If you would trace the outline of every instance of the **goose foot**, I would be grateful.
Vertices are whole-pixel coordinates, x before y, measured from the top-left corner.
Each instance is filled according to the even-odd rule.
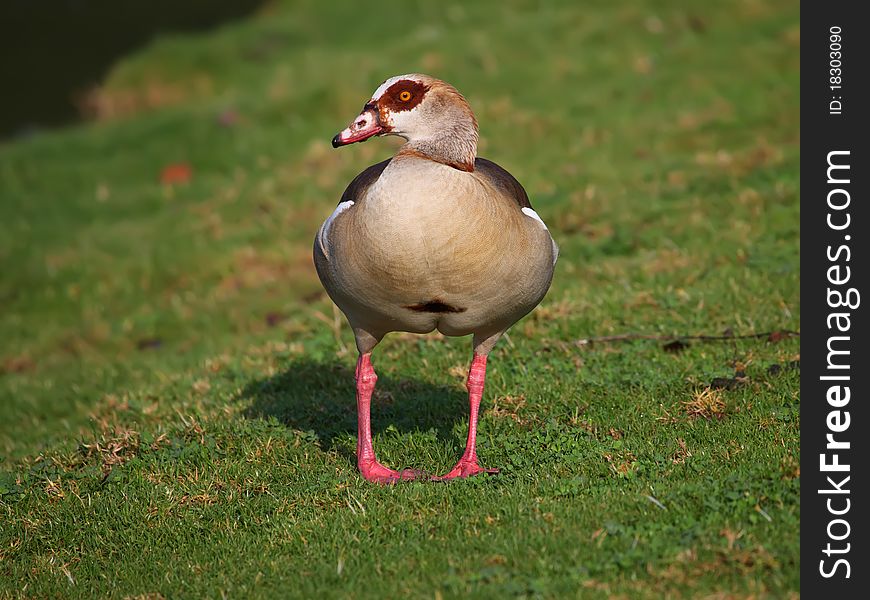
[[[498,468],[484,468],[478,465],[477,460],[467,460],[463,459],[458,462],[451,471],[444,475],[432,478],[433,481],[446,481],[457,478],[465,478],[477,475],[484,474],[496,475],[500,472]]]
[[[398,471],[387,468],[375,460],[358,463],[360,472],[365,479],[370,482],[388,485],[397,483],[401,481],[411,481],[422,477],[422,472],[409,469]]]

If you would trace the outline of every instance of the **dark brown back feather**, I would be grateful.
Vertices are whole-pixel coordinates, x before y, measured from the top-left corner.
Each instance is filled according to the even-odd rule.
[[[480,158],[476,158],[475,163],[475,171],[492,185],[501,190],[508,196],[512,198],[516,201],[520,208],[531,208],[531,204],[524,188],[510,173],[495,163],[486,159]]]

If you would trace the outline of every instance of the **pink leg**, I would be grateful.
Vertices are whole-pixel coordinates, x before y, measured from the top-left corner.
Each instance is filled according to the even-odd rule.
[[[450,472],[443,476],[434,478],[438,480],[447,480],[455,478],[463,478],[482,473],[497,474],[500,470],[483,468],[479,466],[476,451],[476,438],[479,407],[483,392],[485,379],[487,356],[474,354],[467,381],[467,388],[469,392],[470,415],[469,420],[469,427],[466,447],[462,457]]]
[[[412,480],[419,474],[414,471],[406,470],[400,472],[386,468],[377,461],[373,448],[370,417],[371,397],[377,380],[377,376],[371,364],[371,353],[360,354],[357,364],[355,375],[357,392],[356,393],[358,409],[358,436],[357,449],[358,467],[363,477],[369,481],[383,484],[394,483],[401,480]]]

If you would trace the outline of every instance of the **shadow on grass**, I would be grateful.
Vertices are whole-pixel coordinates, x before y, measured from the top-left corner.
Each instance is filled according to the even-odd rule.
[[[357,419],[353,368],[338,362],[319,362],[303,359],[293,361],[282,373],[252,382],[243,389],[241,397],[250,400],[251,404],[244,414],[251,419],[272,417],[292,428],[315,433],[324,451],[332,449],[336,438],[348,434],[356,436]],[[374,436],[392,426],[401,433],[434,430],[439,440],[455,442],[454,425],[467,419],[467,397],[462,389],[436,385],[413,379],[397,379],[379,373],[371,410],[372,428]],[[338,450],[355,464],[356,458],[346,447],[339,445]]]
[[[11,60],[0,60],[0,78],[6,90],[15,90],[14,94],[4,94],[4,109],[0,113],[0,139],[17,134],[25,135],[37,128],[58,126],[76,121],[99,108],[85,91],[100,84],[119,59],[145,45],[155,37],[180,32],[202,32],[251,15],[264,4],[264,0],[151,0],[147,2],[118,2],[114,0],[98,0],[53,2],[50,11],[38,2],[14,1],[0,2],[0,56]],[[265,61],[282,39],[274,34],[251,47],[249,61]]]

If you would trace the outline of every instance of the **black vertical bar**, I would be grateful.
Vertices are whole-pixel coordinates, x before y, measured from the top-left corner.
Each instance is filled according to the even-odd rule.
[[[801,346],[801,444],[802,448],[801,515],[801,593],[808,598],[867,598],[870,575],[867,547],[870,542],[866,525],[868,479],[866,465],[870,427],[868,420],[868,388],[864,376],[870,366],[863,344],[869,344],[866,312],[870,309],[870,291],[865,284],[869,260],[866,239],[870,233],[868,135],[866,112],[870,110],[867,80],[870,75],[870,24],[858,15],[863,2],[802,2],[801,87],[801,293],[802,303]]]

